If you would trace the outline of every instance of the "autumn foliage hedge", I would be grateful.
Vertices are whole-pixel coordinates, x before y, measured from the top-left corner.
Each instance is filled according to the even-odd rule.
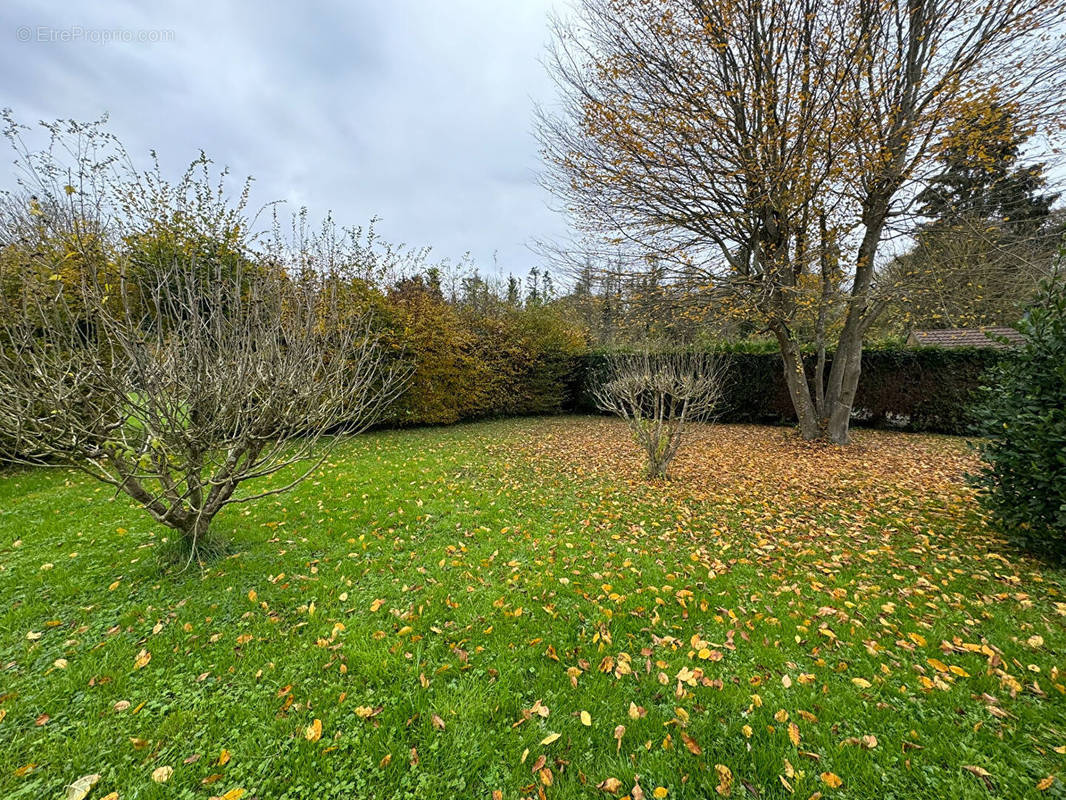
[[[959,434],[971,433],[974,422],[972,411],[983,376],[992,368],[1011,358],[1010,352],[988,348],[945,349],[937,348],[869,349],[863,356],[863,370],[855,406],[856,422],[874,427],[893,427],[907,430]],[[719,417],[720,421],[774,424],[790,424],[796,421],[784,379],[780,357],[775,353],[742,353],[730,353],[725,391]],[[581,412],[596,412],[588,387],[605,360],[604,354],[589,354],[575,358],[568,391],[567,409]],[[813,372],[813,357],[805,362],[809,372]]]
[[[385,327],[401,358],[413,369],[408,387],[386,420],[392,425],[445,424],[484,418],[559,413],[563,408],[574,357],[584,343],[579,329],[548,306],[517,306],[498,301],[483,309],[446,302],[434,286],[418,279],[407,279],[391,289],[383,302]]]

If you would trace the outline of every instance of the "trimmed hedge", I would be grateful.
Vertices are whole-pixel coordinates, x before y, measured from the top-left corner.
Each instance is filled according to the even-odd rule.
[[[974,420],[972,412],[983,377],[994,367],[1012,357],[1012,352],[990,348],[948,348],[875,349],[864,352],[861,377],[853,414],[854,423],[861,425],[962,435],[971,433]],[[796,419],[784,379],[782,362],[778,353],[732,353],[724,356],[729,362],[727,382],[720,420],[728,422],[775,424],[793,424]],[[597,414],[589,389],[596,372],[604,362],[604,354],[588,354],[575,358],[567,390],[565,410]],[[809,376],[813,374],[815,358],[805,358]]]
[[[1004,531],[1022,547],[1066,560],[1066,281],[1048,281],[1041,287],[1040,294],[1018,326],[1026,341],[1015,358],[995,371],[975,411],[985,438],[980,447],[984,465],[974,482],[983,489],[979,499]]]

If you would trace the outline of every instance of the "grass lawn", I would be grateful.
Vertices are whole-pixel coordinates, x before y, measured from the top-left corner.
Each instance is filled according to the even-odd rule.
[[[226,510],[215,523],[234,540],[232,555],[201,570],[165,571],[157,554],[167,534],[122,498],[72,471],[0,471],[0,797],[58,797],[80,775],[101,773],[90,800],[116,792],[119,798],[245,798],[524,797],[667,797],[979,798],[1066,797],[1066,572],[1020,557],[986,529],[962,477],[975,464],[961,439],[859,430],[848,450],[805,444],[787,429],[727,425],[698,431],[679,456],[672,483],[648,484],[622,424],[601,418],[549,418],[370,434],[343,446],[315,478],[289,494]]]

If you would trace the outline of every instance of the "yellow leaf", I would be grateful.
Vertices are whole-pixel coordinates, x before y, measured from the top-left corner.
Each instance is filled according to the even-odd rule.
[[[551,744],[560,738],[561,734],[554,732],[543,738],[540,743],[543,747]]]
[[[170,766],[161,766],[152,771],[151,777],[154,782],[159,783],[164,783],[169,780],[173,773],[173,768]]]
[[[240,800],[247,791],[243,788],[234,788],[221,795],[220,800]]]
[[[591,726],[592,723],[590,713],[582,709],[580,713],[580,717],[581,723],[585,726]]]
[[[381,608],[385,601],[379,598],[374,600],[370,605],[370,612],[377,612]]]
[[[221,766],[227,764],[230,760],[231,756],[230,752],[226,749],[222,749],[218,761],[218,765]]]
[[[841,786],[843,782],[841,778],[832,772],[822,772],[820,775],[821,780],[828,786],[831,788],[837,788]]]
[[[142,649],[135,658],[134,667],[136,669],[144,668],[150,661],[152,656],[150,652],[144,649]]]
[[[660,786],[655,788],[652,793],[653,797],[657,800],[662,800],[668,796],[668,790],[664,787]]]
[[[1052,786],[1055,780],[1055,775],[1049,775],[1037,783],[1036,786],[1037,790],[1041,791],[1045,791]]]
[[[306,740],[310,742],[316,742],[321,738],[322,732],[322,723],[320,719],[316,718],[311,725],[306,728],[305,735]]]
[[[861,678],[857,677],[850,680],[856,686],[862,689],[870,688],[871,684],[868,680]]]
[[[716,764],[715,769],[718,775],[719,782],[716,788],[716,792],[722,796],[730,796],[732,791],[733,781],[733,776],[730,769],[726,766],[721,764]]]

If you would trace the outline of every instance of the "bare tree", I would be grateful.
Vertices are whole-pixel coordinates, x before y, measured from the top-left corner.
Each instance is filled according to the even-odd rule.
[[[721,397],[724,375],[723,360],[711,355],[695,353],[655,354],[646,352],[642,354],[614,354],[607,357],[604,369],[592,391],[598,407],[605,412],[616,414],[626,420],[636,441],[645,451],[647,458],[646,475],[653,478],[666,478],[669,466],[677,452],[689,423],[711,420]]]
[[[248,249],[246,220],[194,175],[176,186],[135,174],[119,184],[112,173],[87,168],[101,163],[87,142],[99,141],[92,129],[67,128],[61,132],[85,139],[72,145],[80,181],[57,169],[50,158],[32,160],[25,172],[37,182],[4,198],[0,284],[0,428],[22,462],[74,466],[135,499],[157,521],[178,531],[188,558],[211,554],[210,523],[222,508],[288,490],[311,474],[338,441],[371,425],[403,386],[404,373],[391,366],[343,275],[324,269],[314,253]],[[296,466],[278,483],[241,486]]]
[[[998,101],[1009,106],[1026,127],[1048,134],[1062,128],[1066,58],[1063,36],[1066,7],[1057,0],[672,0],[653,3],[618,0],[582,0],[574,17],[559,21],[548,65],[561,90],[562,106],[540,112],[540,137],[548,168],[544,183],[564,202],[586,241],[609,252],[624,248],[633,254],[630,270],[639,269],[653,256],[658,266],[718,297],[777,339],[790,394],[803,436],[847,443],[850,414],[860,374],[863,339],[887,302],[874,281],[879,247],[896,230],[913,229],[914,199],[933,168],[937,142],[950,125],[996,86]],[[820,352],[813,391],[803,366],[804,344]],[[796,329],[800,320],[814,316],[815,333],[805,342]]]

